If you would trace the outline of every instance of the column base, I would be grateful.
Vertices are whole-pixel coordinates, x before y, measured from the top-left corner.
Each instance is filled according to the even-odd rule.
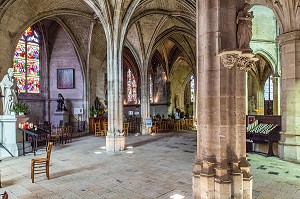
[[[148,127],[145,125],[143,125],[142,128],[141,133],[142,131],[142,135],[148,135],[152,132],[151,131],[150,127]]]
[[[281,133],[281,140],[279,143],[278,150],[278,154],[280,158],[288,161],[299,162],[300,162],[300,135],[295,134]]]
[[[249,173],[250,169],[250,165],[243,161],[239,163],[233,163],[228,167],[228,171],[226,168],[220,168],[218,163],[213,163],[203,162],[194,164],[193,181],[193,198],[196,199],[227,198],[235,198],[252,199],[252,185],[253,181],[252,177]]]
[[[125,136],[117,136],[119,137],[109,136],[110,135],[106,136],[106,150],[110,152],[122,151],[125,150],[126,140],[125,141]]]
[[[300,145],[295,145],[287,143],[280,143],[279,146],[279,157],[282,159],[289,161],[296,162],[300,162]]]

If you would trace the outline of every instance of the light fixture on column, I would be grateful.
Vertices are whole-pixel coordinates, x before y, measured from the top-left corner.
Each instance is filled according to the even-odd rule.
[[[225,50],[218,54],[217,56],[221,57],[221,61],[224,66],[225,67],[230,69],[235,66],[239,70],[247,71],[251,69],[251,68],[255,66],[255,62],[259,60],[259,59],[255,57],[255,56],[252,52],[248,51],[232,50]]]

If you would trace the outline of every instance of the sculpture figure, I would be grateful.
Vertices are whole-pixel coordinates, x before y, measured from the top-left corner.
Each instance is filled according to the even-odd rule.
[[[101,103],[98,97],[96,97],[94,103],[94,105],[96,110],[100,110],[101,104]]]
[[[251,7],[251,5],[247,3],[245,3],[242,8],[238,13],[237,17],[236,22],[238,25],[237,35],[238,45],[239,49],[250,49],[250,43],[252,36],[252,26],[253,12],[249,12],[249,10]]]
[[[16,104],[18,100],[16,95],[17,89],[15,82],[15,80],[13,74],[13,68],[9,68],[6,75],[3,78],[0,84],[3,97],[2,101],[3,105],[3,114],[6,115],[10,115],[11,113],[11,109],[13,108],[14,104]]]
[[[67,110],[64,103],[64,98],[61,93],[58,94],[58,98],[57,102],[58,102],[57,106],[57,110],[55,111],[67,111]]]
[[[255,112],[256,104],[254,96],[251,96],[250,100],[249,101],[249,111],[248,109],[249,114],[254,114]]]

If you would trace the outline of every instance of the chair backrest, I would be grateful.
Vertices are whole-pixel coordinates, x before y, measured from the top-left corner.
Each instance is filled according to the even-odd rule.
[[[48,142],[48,144],[46,154],[46,158],[50,163],[50,157],[52,149],[53,143],[54,142]]]
[[[73,130],[72,126],[67,126],[67,129],[68,133],[67,133],[70,137],[72,135],[73,131]]]
[[[0,195],[2,195],[2,199],[8,199],[8,195],[6,191],[2,194]]]
[[[56,130],[56,135],[62,135],[63,133],[63,127],[59,126],[61,127],[57,127]]]
[[[103,125],[103,130],[107,131],[108,129],[108,122],[104,122]]]
[[[127,129],[129,128],[129,123],[128,122],[124,122],[124,127],[122,128]]]
[[[97,130],[97,132],[101,130],[101,123],[99,122],[98,122],[94,123],[95,128],[94,126],[95,130],[96,132]]]

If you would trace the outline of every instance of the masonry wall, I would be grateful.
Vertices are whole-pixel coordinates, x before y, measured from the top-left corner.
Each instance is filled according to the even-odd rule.
[[[50,69],[49,75],[50,83],[49,87],[50,93],[50,120],[54,122],[54,114],[56,110],[57,106],[57,102],[56,101],[60,92],[65,98],[65,103],[68,110],[71,114],[74,108],[81,108],[83,105],[83,82],[82,71],[77,54],[71,41],[64,29],[61,27],[59,27],[56,33],[53,45],[52,53],[50,57]],[[71,68],[75,69],[75,87],[72,89],[57,89],[57,69],[65,69],[67,68]]]

